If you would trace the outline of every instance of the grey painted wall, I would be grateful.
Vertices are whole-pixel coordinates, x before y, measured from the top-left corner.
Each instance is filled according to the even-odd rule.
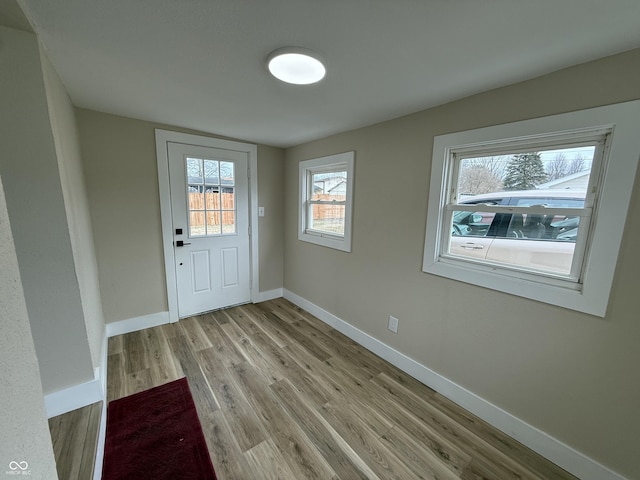
[[[636,180],[608,312],[604,319],[431,275],[421,273],[433,136],[640,98],[640,50],[633,50],[401,118],[306,144],[286,150],[285,287],[512,414],[630,478],[640,478],[637,447],[640,436],[640,384],[636,368],[640,363],[640,298],[637,277],[640,266],[637,239],[640,235],[640,182]],[[350,254],[298,241],[297,237],[298,187],[298,163],[302,160],[352,150],[356,150],[353,250]],[[387,315],[401,319],[397,336],[387,330]],[[391,199],[383,193],[393,190]]]
[[[0,26],[0,63],[3,73],[0,77],[0,144],[2,148],[0,159],[0,174],[3,179],[9,215],[12,223],[13,233],[33,339],[39,361],[42,385],[45,394],[93,379],[92,362],[85,323],[78,280],[76,274],[54,141],[49,115],[38,42],[34,34]]]
[[[84,168],[94,235],[105,321],[113,322],[168,310],[162,246],[161,224],[155,140],[155,128],[212,136],[204,133],[82,109],[76,109]],[[259,219],[260,292],[283,287],[283,219],[284,179],[283,174],[284,154],[282,149],[258,145],[258,188],[259,204],[265,207],[265,216]]]
[[[0,343],[0,424],[0,475],[9,470],[10,462],[26,462],[31,475],[25,478],[44,480],[57,479],[53,449],[44,407],[42,388],[40,382],[40,374],[26,308],[3,189],[0,181],[0,273]]]
[[[78,281],[83,314],[92,360],[92,364],[94,368],[100,365],[105,329],[99,288],[97,263],[95,254],[92,224],[85,185],[74,109],[66,90],[52,65],[46,57],[42,56],[42,64],[47,97],[49,114],[54,141],[67,222],[68,224],[75,271]]]

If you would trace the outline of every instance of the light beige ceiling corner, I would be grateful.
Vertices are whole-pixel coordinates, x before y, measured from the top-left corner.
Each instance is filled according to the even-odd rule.
[[[209,132],[263,144],[285,147],[397,117],[490,89],[534,77],[575,64],[640,47],[640,2],[636,0],[539,0],[532,2],[505,0],[344,0],[340,1],[292,0],[249,1],[227,0],[181,2],[177,0],[20,0],[75,104],[80,107]],[[273,79],[264,68],[268,53],[284,45],[311,48],[327,61],[327,76],[322,82],[311,86],[290,86]]]

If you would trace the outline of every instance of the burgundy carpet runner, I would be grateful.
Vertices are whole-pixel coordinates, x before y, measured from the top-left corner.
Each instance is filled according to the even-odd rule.
[[[103,473],[102,480],[139,480],[143,479],[164,480],[217,480],[186,377],[161,386],[110,402],[107,411],[107,421]]]

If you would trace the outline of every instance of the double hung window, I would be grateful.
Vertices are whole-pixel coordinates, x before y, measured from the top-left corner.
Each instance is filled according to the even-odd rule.
[[[440,257],[444,260],[454,262],[468,262],[501,270],[504,275],[526,276],[534,280],[543,275],[547,282],[561,284],[569,288],[579,288],[584,255],[588,241],[589,228],[598,191],[599,178],[610,129],[599,129],[587,132],[558,134],[536,140],[524,140],[502,147],[496,144],[451,149],[447,167],[451,177],[451,184],[447,191],[442,223],[450,228],[442,230]]]
[[[351,220],[354,160],[354,151],[345,153],[299,162],[300,196],[299,239],[305,241],[345,251],[351,251]]]
[[[423,264],[422,271],[601,316],[605,314],[640,150],[640,142],[632,127],[640,118],[640,101],[627,103],[435,137]]]

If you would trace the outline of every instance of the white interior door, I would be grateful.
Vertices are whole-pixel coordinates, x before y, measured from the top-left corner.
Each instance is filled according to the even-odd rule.
[[[248,155],[244,152],[168,142],[169,176],[178,302],[178,316],[182,318],[208,311],[250,301],[250,261]]]

